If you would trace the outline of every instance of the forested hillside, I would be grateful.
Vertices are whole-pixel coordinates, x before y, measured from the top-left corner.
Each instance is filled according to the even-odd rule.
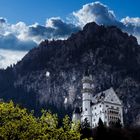
[[[106,26],[100,26],[93,22],[86,25],[83,30],[71,35],[67,40],[54,40],[50,41],[46,40],[42,42],[39,46],[31,50],[22,60],[12,67],[0,71],[0,97],[7,101],[11,99],[15,102],[20,104],[26,107],[31,110],[33,109],[36,115],[39,115],[40,109],[43,108],[52,110],[52,112],[56,112],[61,117],[67,114],[71,114],[74,106],[81,103],[81,80],[83,76],[84,71],[88,69],[93,77],[95,86],[95,92],[92,94],[96,94],[101,91],[113,87],[115,91],[123,102],[124,108],[124,119],[126,125],[134,125],[139,124],[140,116],[140,70],[140,47],[137,42],[136,38],[121,31],[121,30],[114,26],[104,27]],[[50,76],[46,77],[46,72],[48,72]]]

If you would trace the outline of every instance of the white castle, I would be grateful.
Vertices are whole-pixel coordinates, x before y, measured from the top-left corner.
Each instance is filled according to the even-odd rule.
[[[95,95],[94,92],[94,86],[92,78],[87,72],[83,77],[82,82],[83,87],[82,92],[82,106],[80,110],[80,107],[76,107],[73,113],[72,120],[74,122],[81,121],[79,122],[84,122],[84,121],[86,118],[91,128],[97,127],[98,125],[99,119],[101,119],[103,123],[107,126],[110,126],[114,124],[119,121],[123,126],[123,108],[122,103],[112,87]]]

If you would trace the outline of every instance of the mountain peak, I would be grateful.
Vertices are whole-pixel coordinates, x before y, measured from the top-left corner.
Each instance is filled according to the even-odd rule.
[[[140,102],[139,101],[140,97],[139,93],[140,89],[140,47],[137,42],[135,37],[123,32],[115,26],[109,26],[107,27],[102,25],[100,26],[93,22],[88,24],[80,31],[76,33],[71,35],[71,37],[66,40],[56,40],[50,41],[46,40],[42,42],[38,47],[33,49],[15,66],[11,69],[10,73],[6,71],[5,74],[0,73],[0,84],[5,86],[0,86],[0,98],[3,98],[7,100],[12,98],[17,102],[21,102],[25,105],[36,109],[40,108],[44,106],[49,109],[56,110],[59,112],[63,110],[63,114],[70,111],[66,108],[73,108],[73,104],[80,104],[81,98],[81,80],[84,73],[87,67],[94,78],[95,88],[95,94],[103,90],[113,87],[124,104],[124,108],[126,109],[125,116],[126,123],[134,123],[136,117],[139,115],[140,109],[136,107],[140,106]],[[46,78],[46,71],[49,71],[50,75],[49,78]],[[11,79],[9,84],[7,86],[7,77]],[[33,101],[31,105],[31,99],[34,99],[34,103]],[[73,86],[73,91],[69,90]],[[14,79],[11,75],[15,75]],[[12,95],[10,91],[14,91]],[[19,95],[18,91],[22,92]],[[131,79],[131,81],[127,79]],[[130,83],[134,83],[133,85]],[[132,112],[131,110],[135,110]]]

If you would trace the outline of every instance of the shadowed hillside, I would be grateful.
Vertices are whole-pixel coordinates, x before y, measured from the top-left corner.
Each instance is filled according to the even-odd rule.
[[[7,100],[13,99],[15,101],[22,104],[30,109],[34,109],[38,115],[38,110],[43,107],[50,109],[57,112],[61,115],[67,113],[71,113],[73,106],[81,103],[81,80],[84,72],[87,67],[94,78],[95,88],[95,94],[100,91],[111,87],[112,86],[118,94],[120,98],[124,104],[124,108],[125,124],[138,123],[140,116],[140,71],[140,47],[137,42],[136,38],[123,32],[119,29],[114,26],[106,27],[97,25],[93,22],[86,25],[83,30],[71,35],[71,37],[66,40],[48,41],[43,41],[38,47],[33,49],[18,63],[14,66],[5,70],[0,70],[0,98]],[[45,74],[47,70],[51,74],[47,78]]]

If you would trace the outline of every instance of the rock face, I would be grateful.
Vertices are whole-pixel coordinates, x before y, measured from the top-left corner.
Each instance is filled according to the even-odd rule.
[[[112,86],[115,90],[123,102],[124,106],[124,115],[126,124],[136,124],[136,121],[140,114],[140,47],[137,42],[136,38],[123,32],[119,29],[114,26],[106,27],[98,25],[94,23],[88,23],[83,29],[83,30],[71,35],[71,37],[66,40],[48,41],[43,41],[38,47],[33,49],[19,62],[14,66],[0,71],[0,97],[7,101],[11,99],[18,103],[19,103],[30,109],[34,109],[37,114],[38,110],[43,107],[56,111],[60,115],[71,112],[74,105],[81,103],[81,81],[84,71],[88,68],[94,79],[95,89],[95,94]],[[47,77],[45,76],[47,71]]]

